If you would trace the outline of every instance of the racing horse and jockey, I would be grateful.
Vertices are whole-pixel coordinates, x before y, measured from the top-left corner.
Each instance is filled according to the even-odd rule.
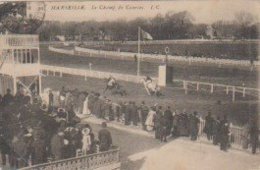
[[[144,86],[146,91],[149,96],[156,95],[158,97],[162,95],[161,91],[160,93],[160,88],[157,84],[153,82],[152,78],[148,76],[144,77],[146,78],[141,79],[141,84],[142,82]]]
[[[110,90],[113,95],[114,95],[118,94],[122,96],[127,95],[126,91],[123,89],[122,88],[113,76],[111,76],[107,79],[106,80],[106,87],[104,91],[104,93],[108,90]]]

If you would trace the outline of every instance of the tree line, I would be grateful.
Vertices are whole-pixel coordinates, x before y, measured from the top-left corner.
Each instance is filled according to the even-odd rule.
[[[94,20],[79,22],[45,21],[37,31],[38,32],[41,40],[49,40],[58,35],[63,35],[71,40],[112,40],[116,41],[137,40],[138,36],[137,31],[139,27],[152,35],[153,39],[158,40],[185,39],[258,39],[258,32],[260,24],[255,16],[247,12],[242,12],[236,13],[234,19],[231,21],[219,20],[211,24],[197,23],[194,22],[194,18],[188,11],[176,12],[178,13],[169,12],[164,15],[159,14],[152,18],[139,18],[129,21],[121,19],[114,21],[105,21],[99,22]]]

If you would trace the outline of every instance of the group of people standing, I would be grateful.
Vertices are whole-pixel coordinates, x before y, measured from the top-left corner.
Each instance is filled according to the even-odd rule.
[[[214,145],[220,145],[220,149],[224,151],[228,151],[227,150],[230,146],[232,141],[234,140],[232,135],[230,132],[230,124],[225,115],[223,119],[221,121],[219,117],[215,118],[210,114],[212,113],[208,113],[208,114],[205,118],[205,126],[203,131],[206,133],[207,137],[208,140],[213,142]],[[249,149],[248,148],[250,144],[252,149],[252,154],[256,154],[256,150],[259,145],[259,130],[256,115],[252,114],[253,115],[250,115],[249,121],[244,125],[241,138],[243,145],[244,150],[245,149]]]
[[[55,106],[50,102],[49,108],[42,104],[41,98],[37,96],[30,97],[25,95],[19,90],[16,95],[12,95],[10,90],[8,89],[6,94],[2,97],[0,94],[0,149],[2,166],[6,166],[11,169],[16,169],[28,166],[29,165],[35,165],[49,162],[50,161],[74,157],[78,155],[83,155],[105,151],[109,150],[112,146],[112,137],[109,131],[106,127],[106,123],[102,123],[102,129],[98,132],[96,138],[90,125],[81,121],[76,115],[73,110],[67,106],[67,110]]]
[[[227,116],[223,116],[223,118],[217,117],[213,117],[209,111],[208,115],[205,118],[205,125],[202,124],[204,121],[199,113],[195,111],[191,114],[184,111],[180,113],[173,111],[169,105],[165,108],[157,104],[152,106],[147,106],[144,100],[139,105],[135,101],[121,102],[116,103],[112,101],[106,97],[94,92],[89,93],[83,92],[81,93],[86,94],[81,103],[85,103],[81,105],[82,109],[75,109],[78,110],[88,110],[88,113],[94,115],[98,118],[111,121],[116,121],[121,122],[128,127],[130,125],[137,126],[141,125],[143,130],[155,132],[155,138],[163,142],[166,142],[168,136],[172,136],[176,137],[181,136],[189,136],[191,140],[195,141],[202,133],[206,134],[208,140],[211,141],[215,145],[219,145],[221,150],[227,151],[234,139],[231,133],[230,127],[230,123],[227,118]],[[259,130],[258,132],[257,122],[249,121],[250,126],[247,131],[247,136],[251,139],[246,140],[249,146],[250,143],[253,149],[251,153],[255,153],[258,145],[258,138]],[[256,121],[257,119],[251,119]]]

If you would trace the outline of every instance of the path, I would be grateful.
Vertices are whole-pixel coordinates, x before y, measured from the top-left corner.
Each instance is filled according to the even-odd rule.
[[[233,170],[258,170],[260,167],[260,154],[252,155],[248,152],[243,152],[231,149],[227,152],[220,151],[218,147],[210,144],[206,144],[202,139],[192,143],[188,138],[179,138],[166,143],[161,143],[154,139],[150,139],[154,136],[136,128],[132,127],[119,126],[117,123],[108,123],[108,127],[112,134],[114,143],[121,147],[121,152],[122,170],[157,170],[161,169],[166,170]],[[99,124],[103,121],[93,118],[88,118],[83,121],[90,122],[96,131],[101,128]]]

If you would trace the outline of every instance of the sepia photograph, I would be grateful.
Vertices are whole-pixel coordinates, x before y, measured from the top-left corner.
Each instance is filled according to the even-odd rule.
[[[260,36],[260,1],[254,0],[172,0],[164,1],[148,0],[134,1],[62,0],[33,1],[0,0],[0,170],[260,170]]]

